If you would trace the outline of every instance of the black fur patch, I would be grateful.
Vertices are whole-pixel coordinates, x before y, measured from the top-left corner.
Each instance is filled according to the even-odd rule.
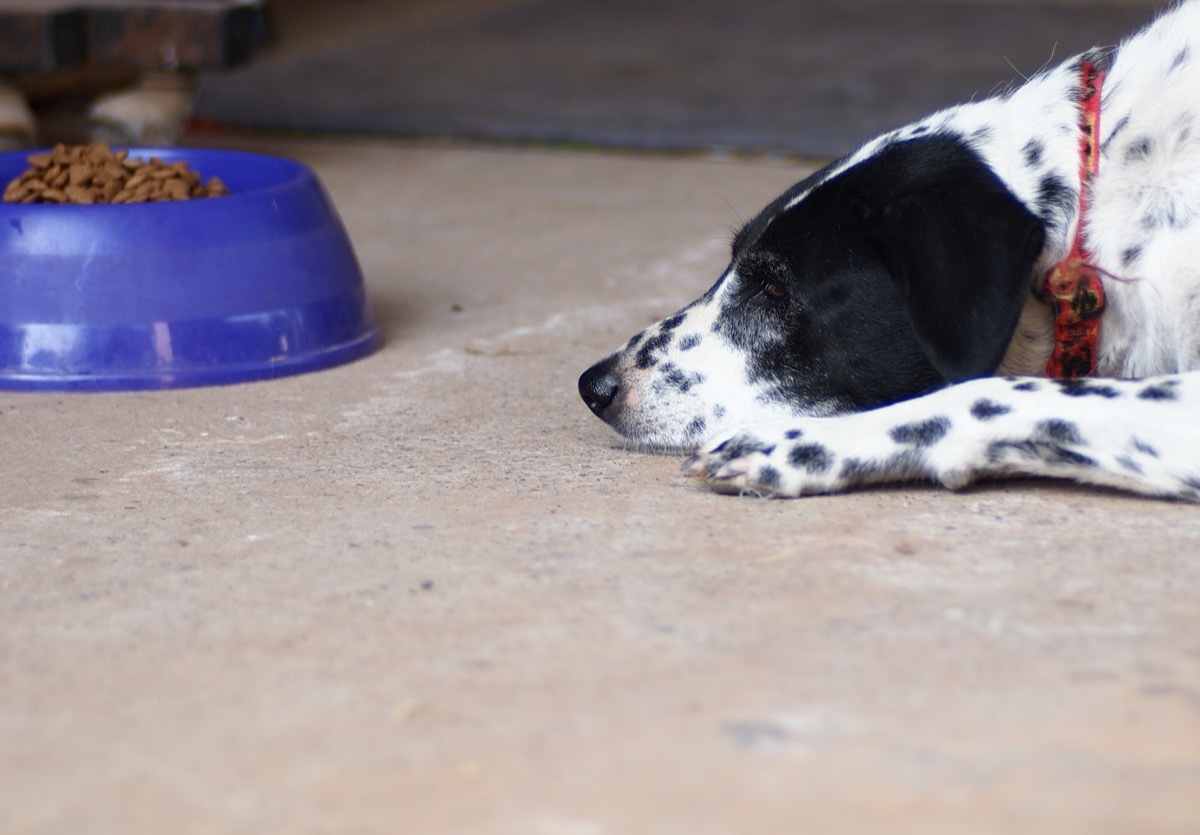
[[[645,341],[636,353],[635,364],[638,369],[646,369],[657,365],[658,359],[655,355],[663,352],[672,340],[672,335],[668,333],[659,333]]]
[[[1032,168],[1040,165],[1044,151],[1044,144],[1040,141],[1036,139],[1032,139],[1023,147],[1023,153],[1026,165]]]
[[[811,443],[809,444],[798,444],[791,449],[788,458],[790,464],[799,469],[803,469],[810,473],[815,474],[827,472],[833,463],[833,456],[823,445]]]
[[[1052,465],[1067,465],[1089,467],[1096,466],[1095,460],[1069,447],[1083,445],[1083,439],[1076,425],[1063,420],[1044,420],[1036,425],[1034,435],[1028,439],[995,441],[989,445],[987,455],[990,462],[998,464],[1013,453],[1028,460],[1039,460]]]
[[[913,474],[920,472],[923,461],[922,455],[916,448],[910,448],[890,456],[882,461],[875,461],[853,458],[844,460],[838,476],[850,483],[860,483],[893,476]]]
[[[1028,392],[1034,392],[1040,390],[1040,385],[1034,381],[1024,381],[1013,386],[1013,391]]]
[[[944,437],[950,431],[951,423],[947,417],[937,416],[920,422],[901,425],[893,428],[889,434],[893,441],[899,444],[910,445],[920,448],[932,446]]]
[[[1038,194],[1036,199],[1037,215],[1048,222],[1061,223],[1074,212],[1077,198],[1075,190],[1059,177],[1053,174],[1047,174],[1039,181]]]
[[[996,403],[985,398],[981,398],[974,403],[971,408],[971,412],[972,416],[981,421],[987,421],[999,416],[1010,413],[1012,411],[1011,407]]]
[[[1143,468],[1135,461],[1125,456],[1118,456],[1115,460],[1118,465],[1131,472],[1139,475],[1143,473]]]
[[[1173,401],[1178,399],[1178,395],[1174,388],[1178,383],[1173,380],[1169,380],[1159,384],[1152,385],[1140,391],[1137,395],[1139,399],[1155,401]]]
[[[718,445],[712,452],[719,453],[722,459],[734,459],[748,456],[757,453],[768,455],[774,450],[774,446],[766,444],[756,439],[735,436]],[[709,459],[715,460],[715,457]]]
[[[1131,441],[1132,447],[1138,452],[1152,458],[1160,458],[1157,449],[1135,437]]]
[[[1011,451],[1028,460],[1040,460],[1053,465],[1075,465],[1088,467],[1096,465],[1094,460],[1066,447],[1056,444],[1028,440],[1024,441],[995,441],[988,446],[987,456],[990,463],[1001,463]]]
[[[1152,211],[1147,211],[1141,218],[1141,227],[1146,230],[1155,230],[1165,227],[1173,229],[1183,229],[1190,225],[1190,218],[1186,215],[1180,215],[1175,204],[1171,202],[1155,206]]]
[[[1189,48],[1185,46],[1174,58],[1167,72],[1171,73],[1180,68],[1189,61],[1190,53]]]
[[[788,440],[795,440],[799,438],[803,435],[803,431],[799,429],[791,429],[786,431],[784,437]]]
[[[663,381],[669,386],[683,393],[689,392],[693,386],[700,384],[704,381],[704,375],[697,373],[686,373],[681,370],[673,363],[663,363],[660,369]]]
[[[1054,381],[1064,395],[1072,397],[1079,397],[1094,396],[1106,399],[1114,399],[1120,397],[1120,392],[1108,385],[1098,384],[1086,379],[1074,378]]]
[[[757,485],[766,489],[771,490],[778,489],[782,481],[781,474],[775,468],[768,466],[764,466],[758,472],[755,481]]]
[[[688,351],[697,347],[702,343],[703,339],[699,334],[693,334],[685,337],[679,342],[678,349],[680,351]]]
[[[695,417],[688,425],[685,431],[688,438],[694,439],[702,437],[707,426],[706,420],[702,417]]]
[[[1056,419],[1049,419],[1038,422],[1035,427],[1035,440],[1059,443],[1066,443],[1079,445],[1085,443],[1076,425],[1067,421]]]
[[[662,321],[659,326],[661,331],[665,333],[672,331],[678,327],[686,318],[686,313],[680,312]]]
[[[1136,162],[1144,160],[1151,155],[1154,149],[1154,140],[1150,137],[1143,137],[1128,145],[1125,151],[1125,160],[1128,162]]]
[[[1139,243],[1126,249],[1121,254],[1121,262],[1123,267],[1131,267],[1140,257],[1144,247]]]

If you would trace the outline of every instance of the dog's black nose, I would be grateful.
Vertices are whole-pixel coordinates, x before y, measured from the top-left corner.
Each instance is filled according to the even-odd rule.
[[[585,371],[579,379],[578,388],[581,396],[588,408],[598,417],[605,420],[605,410],[611,404],[619,389],[619,381],[609,360],[604,360]]]

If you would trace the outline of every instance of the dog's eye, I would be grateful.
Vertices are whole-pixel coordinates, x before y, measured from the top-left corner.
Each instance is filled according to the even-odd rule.
[[[768,281],[762,282],[762,291],[765,296],[775,301],[781,301],[785,299],[787,295],[786,289],[780,284]]]

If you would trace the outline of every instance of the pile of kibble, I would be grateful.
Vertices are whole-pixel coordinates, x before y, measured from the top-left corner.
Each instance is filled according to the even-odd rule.
[[[147,161],[131,158],[126,150],[113,151],[104,143],[68,146],[60,144],[50,152],[28,156],[29,169],[6,186],[3,201],[16,203],[107,204],[139,203],[221,196],[229,192],[217,176],[203,182],[200,174],[190,169],[185,161],[167,163],[153,156]]]

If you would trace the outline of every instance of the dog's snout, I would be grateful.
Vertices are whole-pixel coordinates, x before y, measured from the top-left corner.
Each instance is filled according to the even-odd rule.
[[[598,417],[605,419],[605,411],[615,398],[619,389],[619,379],[613,369],[612,363],[607,359],[586,370],[579,379],[578,388],[581,396],[588,408]]]

